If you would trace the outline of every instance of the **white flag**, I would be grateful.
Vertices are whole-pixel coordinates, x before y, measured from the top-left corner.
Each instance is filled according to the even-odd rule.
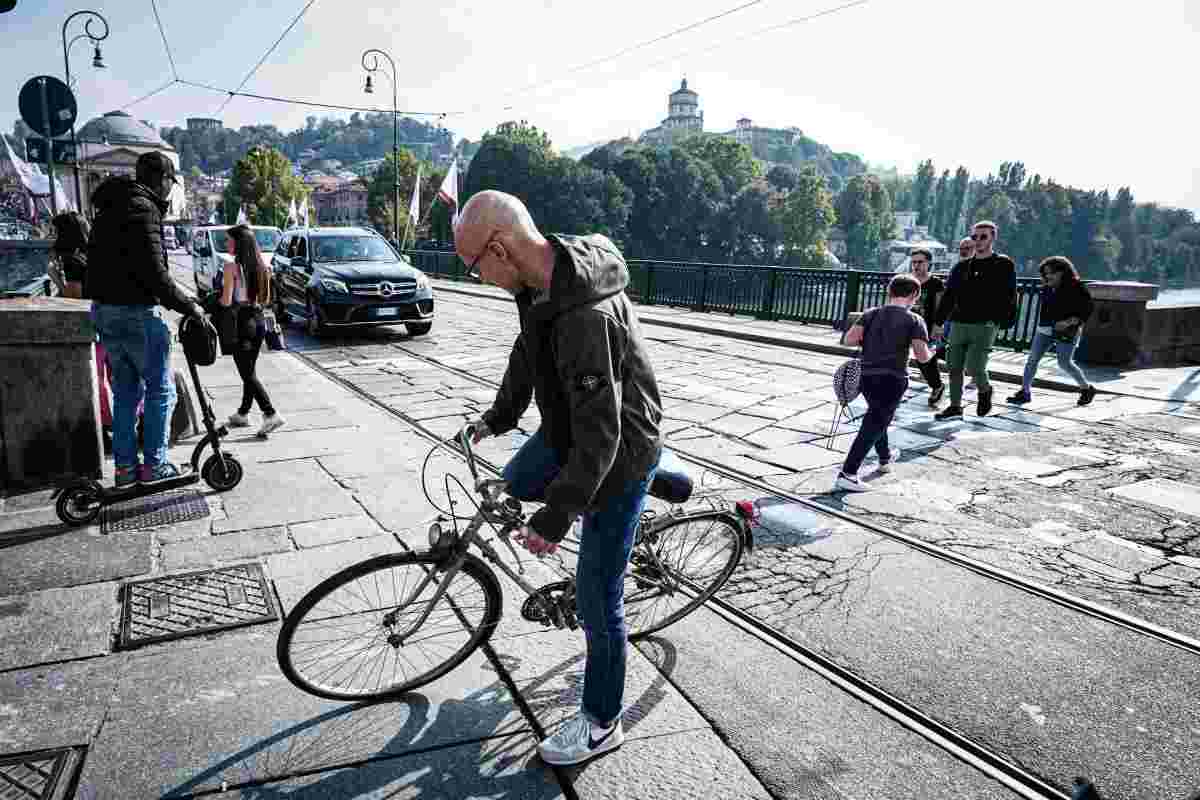
[[[419,199],[421,176],[421,164],[418,164],[418,168],[409,210],[409,216],[414,226],[417,225],[419,218]]]
[[[4,140],[7,155],[14,169],[25,188],[33,196],[48,197],[50,192],[50,184],[48,176],[41,171],[40,167],[29,164],[19,157],[15,155],[8,141],[7,136],[0,134],[0,139]],[[63,190],[61,182],[56,178],[54,184],[57,205],[60,211],[74,210],[74,205]]]
[[[239,225],[248,224],[248,220],[243,207],[239,206],[239,210],[236,222]]]
[[[287,223],[288,227],[293,227],[298,219],[298,213],[294,197],[289,202],[289,206],[287,214]]]
[[[302,199],[298,214],[300,223],[306,230],[309,226],[309,210],[307,196]]]
[[[217,212],[214,208],[210,215],[209,224],[214,225],[218,225],[218,217]]]
[[[458,212],[458,200],[457,196],[458,188],[457,160],[454,160],[441,185],[437,197],[451,207],[452,215],[452,224],[457,220]]]

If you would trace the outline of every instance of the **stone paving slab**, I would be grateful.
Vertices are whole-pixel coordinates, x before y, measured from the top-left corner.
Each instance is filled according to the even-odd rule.
[[[48,589],[0,599],[0,671],[25,666],[102,655],[109,652],[114,621],[117,613],[117,582],[106,582],[62,589]]]
[[[1128,486],[1110,489],[1110,493],[1127,499],[1195,517],[1200,517],[1200,486],[1159,478],[1139,482]]]
[[[228,519],[214,521],[213,528],[214,534],[352,515],[362,511],[350,495],[313,460],[290,462],[285,468],[263,466],[246,470],[245,478],[236,490],[223,494],[222,499]],[[284,498],[289,499],[286,503],[266,501],[266,498]]]
[[[39,530],[34,537],[11,534],[0,537],[0,596],[11,596],[46,589],[67,587],[112,580],[147,573],[151,567],[151,533],[124,532],[106,536],[99,534],[98,528],[68,529],[60,523],[57,528]]]
[[[179,570],[191,568],[198,568],[254,559],[270,554],[293,550],[285,526],[272,527],[244,530],[166,544],[160,550],[160,567],[165,570]]]
[[[324,769],[379,756],[527,731],[528,727],[484,656],[478,652],[446,677],[399,701],[362,706],[323,700],[296,689],[280,674],[275,655],[276,625],[201,641],[187,639],[130,654],[120,677],[113,706],[89,754],[80,784],[92,787],[94,798],[157,797],[220,787],[222,781],[260,780],[304,770]]]
[[[844,455],[840,452],[810,443],[799,443],[776,449],[747,453],[747,457],[770,464],[798,471],[833,466],[842,462]]]
[[[909,732],[759,640],[731,627],[710,610],[700,609],[658,635],[636,646],[708,717],[724,720],[722,734],[733,750],[759,770],[758,777],[773,798],[919,797],[923,800],[1006,800],[1016,797],[915,733]]]
[[[302,797],[314,800],[389,800],[425,798],[510,798],[524,800],[559,800],[565,796],[553,772],[535,756],[535,738],[527,732],[500,738],[379,760],[352,769],[334,769],[241,791],[231,790],[218,796],[222,800],[261,800],[265,797]]]
[[[351,540],[369,538],[382,535],[387,532],[374,520],[367,515],[356,515],[304,523],[296,523],[288,526],[288,533],[297,546],[303,549],[314,548]]]
[[[88,744],[114,700],[114,691],[124,663],[124,656],[119,654],[106,657],[4,672],[0,672],[0,752],[14,752]]]

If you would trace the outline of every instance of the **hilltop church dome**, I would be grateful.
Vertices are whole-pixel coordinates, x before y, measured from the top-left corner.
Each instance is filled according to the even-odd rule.
[[[106,140],[109,145],[130,145],[167,150],[174,150],[154,129],[125,112],[117,110],[109,112],[100,117],[94,118],[77,131],[76,137],[79,142],[102,143]]]

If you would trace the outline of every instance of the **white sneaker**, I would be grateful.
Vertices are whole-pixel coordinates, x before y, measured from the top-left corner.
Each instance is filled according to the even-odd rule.
[[[249,427],[250,425],[248,415],[244,415],[239,413],[235,413],[230,415],[227,422],[228,427],[236,428]]]
[[[892,471],[893,466],[901,457],[901,449],[894,447],[890,447],[890,458],[886,461],[879,461],[877,468],[878,473],[888,473]]]
[[[257,433],[258,436],[263,437],[280,428],[286,423],[280,414],[275,414],[264,418],[263,424]]]
[[[864,492],[869,490],[869,487],[865,485],[859,480],[857,476],[846,475],[845,473],[839,472],[835,482],[834,489],[837,490],[851,492]]]
[[[619,718],[608,730],[596,728],[583,713],[579,712],[576,716],[567,721],[557,733],[539,743],[537,749],[540,756],[548,764],[561,766],[577,764],[621,746],[624,741],[623,726]]]

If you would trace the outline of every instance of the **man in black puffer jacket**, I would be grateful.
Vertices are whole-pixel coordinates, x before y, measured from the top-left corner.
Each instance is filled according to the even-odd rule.
[[[203,319],[203,309],[183,294],[170,275],[163,239],[162,219],[169,206],[167,199],[175,180],[174,164],[160,152],[144,153],[136,162],[136,177],[117,176],[104,181],[91,198],[97,212],[88,248],[89,286],[97,328],[112,365],[113,413],[113,450],[117,489],[156,484],[181,475],[179,468],[167,462],[168,423],[175,400],[174,380],[168,365],[172,335],[159,305]],[[144,464],[139,465],[135,410],[144,395]]]

